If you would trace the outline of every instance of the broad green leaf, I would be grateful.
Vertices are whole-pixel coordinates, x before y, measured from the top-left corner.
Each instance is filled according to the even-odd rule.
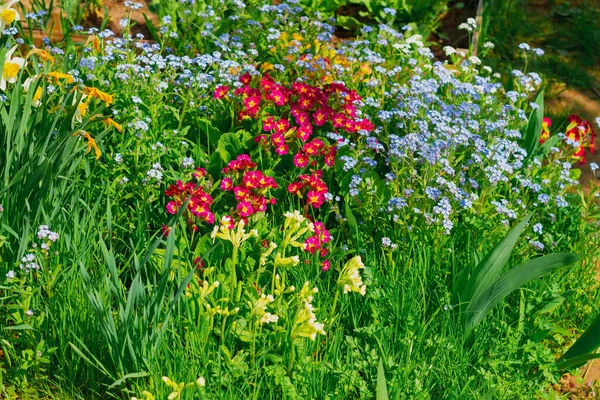
[[[236,158],[241,152],[242,148],[242,144],[238,134],[229,132],[224,134],[219,138],[218,143],[218,150],[227,152],[229,156],[227,161]]]
[[[562,296],[558,296],[555,298],[543,307],[538,313],[541,314],[549,313],[553,311],[561,305],[566,299]]]
[[[498,278],[509,259],[513,249],[520,235],[526,226],[532,214],[527,216],[500,241],[486,256],[478,265],[474,270],[471,276],[466,283],[463,290],[461,286],[456,288],[457,293],[461,293],[459,298],[457,299],[460,304],[464,304],[469,303],[472,299],[490,286]],[[468,273],[463,270],[460,275]]]
[[[580,337],[559,360],[559,364],[574,360],[580,357],[586,356],[595,351],[600,347],[600,313],[587,329]],[[579,364],[575,362],[574,366]],[[585,363],[585,359],[581,364]],[[567,366],[562,368],[568,368]]]
[[[600,358],[600,353],[591,353],[589,354],[585,354],[570,358],[566,359],[567,360],[557,362],[556,366],[558,370],[572,369],[577,368],[583,366],[587,362],[594,359]]]
[[[531,280],[550,272],[581,260],[583,256],[571,253],[559,253],[533,259],[528,261],[523,264],[508,271],[484,290],[473,297],[465,312],[465,331],[468,332],[478,325],[492,308],[504,299],[509,294]]]

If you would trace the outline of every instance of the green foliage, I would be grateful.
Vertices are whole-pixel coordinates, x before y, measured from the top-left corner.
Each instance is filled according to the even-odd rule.
[[[8,97],[0,106],[0,206],[0,390],[3,396],[22,397],[186,399],[417,398],[542,398],[565,370],[594,357],[597,303],[594,264],[599,252],[597,230],[600,208],[594,191],[587,196],[573,180],[572,149],[556,135],[538,147],[545,92],[517,79],[511,87],[519,96],[511,96],[487,70],[455,53],[446,64],[433,62],[421,40],[386,28],[362,31],[357,42],[329,43],[330,28],[314,9],[333,15],[346,1],[308,2],[297,14],[291,4],[267,5],[260,1],[187,2],[155,1],[162,22],[150,28],[157,45],[128,38],[77,45],[66,41],[52,64],[44,53],[24,55],[28,62],[3,93]],[[447,1],[357,1],[362,11],[339,22],[356,28],[368,19],[398,27],[411,20],[421,32],[434,29]],[[312,133],[302,140],[297,119],[302,90],[312,91],[313,105],[304,106]],[[583,326],[591,326],[557,364],[554,356],[565,352]],[[266,128],[269,116],[290,125],[278,132]],[[266,86],[275,85],[285,99],[280,105]],[[333,117],[319,126],[315,113],[325,110]],[[70,71],[73,82],[49,74]],[[247,106],[252,96],[261,98],[255,111]],[[28,77],[34,78],[27,91],[23,85]],[[3,34],[2,45],[15,40]],[[276,150],[276,139],[288,146]]]

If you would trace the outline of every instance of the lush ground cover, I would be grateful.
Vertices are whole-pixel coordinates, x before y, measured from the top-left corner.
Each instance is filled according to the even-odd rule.
[[[157,42],[128,35],[130,20],[121,21],[124,37],[92,29],[85,44],[76,44],[67,36],[63,42],[33,49],[27,32],[17,30],[19,19],[31,23],[44,16],[17,14],[15,2],[2,5],[0,46],[1,186],[0,197],[0,387],[8,398],[404,398],[560,398],[552,388],[564,371],[572,371],[594,355],[597,345],[598,268],[600,203],[596,192],[582,193],[577,165],[589,151],[594,122],[578,122],[577,136],[543,125],[544,107],[541,76],[527,69],[512,71],[511,87],[481,59],[446,47],[447,61],[437,60],[414,28],[394,26],[395,12],[381,9],[381,25],[363,27],[354,41],[334,41],[332,23],[290,1],[275,4],[241,0],[205,2],[160,2],[160,26],[150,28]],[[529,58],[541,57],[541,51],[522,45]],[[468,34],[474,29],[473,20],[460,27]],[[140,6],[127,2],[132,14]]]

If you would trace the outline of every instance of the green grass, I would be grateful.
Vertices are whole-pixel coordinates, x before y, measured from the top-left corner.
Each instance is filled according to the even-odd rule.
[[[102,51],[68,44],[54,66],[29,57],[30,65],[8,89],[9,101],[1,104],[0,169],[5,189],[0,189],[0,340],[0,392],[5,398],[82,399],[177,398],[236,399],[340,399],[405,398],[561,398],[552,388],[564,371],[555,364],[596,317],[600,291],[595,278],[600,247],[597,227],[600,209],[596,192],[585,195],[569,169],[572,149],[557,139],[557,152],[536,151],[539,129],[529,129],[517,110],[532,118],[529,126],[537,126],[542,111],[532,112],[528,97],[509,101],[491,79],[480,85],[486,72],[462,67],[457,56],[440,77],[424,49],[388,32],[365,34],[366,42],[339,45],[343,52],[314,42],[328,30],[294,15],[259,10],[260,2],[249,2],[246,10],[229,3],[209,18],[196,15],[209,10],[206,4],[189,7],[171,1],[161,12],[175,17],[166,31],[179,32],[186,42],[164,33],[161,44],[177,55],[193,57],[196,51],[220,49],[219,62],[177,60],[156,68],[149,59],[170,51],[147,55],[130,43],[116,48],[104,41]],[[364,99],[360,111],[374,122],[372,136],[384,149],[374,150],[362,133],[314,124],[313,136],[329,147],[337,144],[328,132],[338,131],[353,144],[339,147],[335,164],[326,166],[323,153],[314,157],[315,166],[295,167],[292,155],[305,145],[286,130],[292,152],[282,157],[252,140],[265,132],[262,119],[237,119],[245,100],[233,92],[245,63],[273,65],[270,74],[286,88],[300,79],[327,92],[327,79],[342,81]],[[219,186],[225,177],[240,182],[244,173],[222,168],[247,153],[258,165],[245,168],[274,178],[279,188],[248,188],[277,201],[249,218],[242,235],[240,200]],[[318,208],[309,206],[306,195],[290,194],[286,187],[314,169],[323,170],[320,178],[333,195]],[[33,107],[34,89],[24,95],[21,83],[27,75],[80,69],[81,83],[57,83],[42,74],[42,107]],[[268,38],[277,18],[286,21],[290,35],[301,35],[306,55],[330,58],[322,66],[304,65],[286,41]],[[187,208],[198,193],[168,187],[178,181],[198,183],[211,196],[217,229]],[[329,232],[317,234],[328,254],[306,252],[302,244],[323,228]],[[262,112],[290,117],[289,108],[264,99]],[[80,93],[90,93],[88,114],[79,122],[75,117]],[[218,47],[233,39],[220,34],[233,29],[245,54]],[[502,38],[496,54],[515,48],[508,39],[522,20],[515,20]],[[452,209],[450,230],[444,226],[444,203],[429,191],[437,187]],[[27,253],[33,255],[40,268],[26,274],[18,267]],[[89,152],[80,128],[96,139],[101,155]],[[518,145],[532,147],[531,155],[502,158]],[[57,241],[37,237],[40,224],[60,234]],[[90,86],[114,95],[113,103],[91,97]],[[455,145],[464,128],[481,140]],[[473,194],[471,207],[460,205],[458,188]],[[221,216],[234,216],[236,229],[218,228]],[[487,168],[505,167],[504,180],[493,181]],[[342,101],[332,89],[327,105],[340,112]],[[497,123],[526,136],[521,140],[500,129],[485,130]],[[107,57],[89,71],[81,57]],[[101,122],[109,115],[123,125],[123,133]],[[228,97],[214,99],[217,85],[230,85]],[[209,174],[183,165],[186,156]],[[177,199],[179,211],[172,215],[166,205]],[[132,65],[145,66],[124,80]],[[346,169],[347,156],[356,160],[358,166]],[[279,320],[264,323],[266,311]],[[500,201],[516,215],[500,211]],[[543,233],[535,232],[534,223],[543,224]],[[331,262],[330,270],[321,270],[325,259]],[[285,215],[297,209],[303,218]],[[392,110],[394,120],[379,111]],[[495,295],[489,288],[506,286]],[[250,85],[261,87],[258,75]],[[414,151],[409,139],[418,136]],[[426,151],[440,151],[432,159]]]

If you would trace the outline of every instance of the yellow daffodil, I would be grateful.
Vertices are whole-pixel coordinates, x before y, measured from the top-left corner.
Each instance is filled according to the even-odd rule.
[[[17,10],[11,7],[16,4],[19,0],[12,0],[0,6],[0,33],[9,25],[13,22],[20,20],[20,15]]]
[[[87,139],[88,143],[88,148],[87,146],[86,154],[90,152],[93,148],[95,152],[96,158],[97,159],[99,159],[102,153],[95,140],[88,132],[81,130],[73,134],[73,136],[77,136],[78,135],[86,139]]]
[[[74,78],[69,74],[58,72],[48,72],[47,75],[48,78],[52,78],[54,81],[54,83],[59,83],[60,78],[61,79],[66,79],[68,84],[69,83],[73,83],[74,82]]]
[[[96,98],[100,100],[105,102],[107,107],[112,103],[114,98],[113,95],[111,95],[100,90],[94,87],[85,87],[83,90],[84,94],[85,94],[91,97]]]
[[[53,65],[55,61],[54,57],[47,51],[45,50],[35,48],[31,50],[27,54],[26,58],[28,58],[32,55],[36,55],[40,57],[43,61],[48,61]]]
[[[76,121],[80,124],[82,123],[84,117],[86,117],[88,110],[88,102],[90,101],[84,101],[86,97],[88,96],[84,94],[84,96],[83,94],[77,103],[77,98],[75,95],[73,98],[73,105],[77,105],[75,112],[73,116],[72,127],[74,127]]]
[[[111,118],[109,117],[104,119],[103,118],[103,123],[108,127],[113,126],[118,132],[122,132],[122,126]]]
[[[91,46],[95,51],[100,52],[101,50],[100,44],[100,40],[97,35],[92,35],[90,36],[89,36],[85,44],[87,46]]]
[[[40,106],[41,104],[41,99],[43,92],[42,86],[38,86],[33,96],[32,101],[32,106],[36,107],[36,108]],[[31,85],[37,78],[38,77],[28,77],[23,84],[24,92],[27,93],[29,92]]]
[[[2,74],[0,78],[0,90],[5,91],[6,89],[7,83],[15,83],[18,78],[19,71],[25,67],[27,63],[25,59],[21,57],[12,57],[13,53],[17,49],[18,45],[14,45],[6,54]]]

